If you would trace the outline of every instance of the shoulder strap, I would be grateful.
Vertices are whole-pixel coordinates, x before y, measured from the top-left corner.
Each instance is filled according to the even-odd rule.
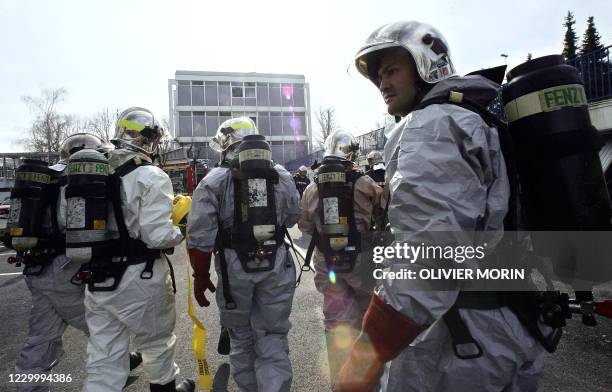
[[[120,177],[122,177],[130,173],[137,168],[141,166],[145,166],[152,165],[152,163],[138,158],[133,158],[124,163],[115,169],[114,174]]]
[[[464,94],[456,91],[450,91],[448,97],[433,98],[421,102],[414,110],[419,110],[433,104],[453,104],[478,114],[489,126],[497,128],[499,136],[500,145],[506,166],[510,189],[510,198],[508,208],[508,212],[504,220],[504,226],[506,230],[517,230],[518,226],[518,193],[519,189],[518,176],[518,172],[516,160],[515,145],[511,135],[509,132],[507,123],[499,119],[482,105],[464,96]]]

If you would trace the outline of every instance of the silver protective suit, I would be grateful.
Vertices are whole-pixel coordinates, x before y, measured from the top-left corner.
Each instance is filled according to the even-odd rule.
[[[292,258],[283,244],[277,250],[274,268],[270,271],[249,273],[245,272],[234,250],[224,249],[231,294],[238,307],[232,311],[225,308],[219,256],[215,255],[215,266],[219,279],[217,284],[216,299],[220,314],[221,324],[229,329],[231,340],[230,360],[234,379],[240,391],[262,391],[270,392],[291,390],[292,374],[287,337],[290,327],[289,319],[295,287],[295,270]],[[219,167],[211,170],[196,188],[188,221],[188,248],[212,253],[220,223],[225,228],[231,227],[234,220],[234,191],[230,169]],[[279,183],[274,185],[275,192],[277,224],[291,227],[297,222],[299,215],[299,195],[291,176],[282,166],[276,165],[275,169],[279,174]]]
[[[151,384],[165,384],[175,379],[179,370],[174,361],[174,350],[176,337],[173,333],[176,319],[175,302],[169,268],[165,260],[160,258],[154,262],[152,279],[141,279],[144,263],[129,266],[115,291],[86,291],[85,297],[86,317],[90,332],[88,347],[87,376],[83,391],[92,392],[122,391],[129,374],[129,342],[132,335],[136,349],[142,353],[143,366]],[[170,248],[180,243],[183,238],[178,227],[174,226],[171,220],[173,192],[169,177],[158,167],[148,165],[139,167],[121,178],[121,193],[122,209],[130,238],[143,240],[150,249],[161,249]],[[116,148],[110,153],[109,162],[112,170],[134,157],[151,161],[143,154]],[[113,236],[119,237],[115,218],[112,211],[109,215],[109,230]]]
[[[62,336],[68,325],[72,326],[88,334],[83,303],[84,293],[84,286],[78,286],[70,283],[73,276],[78,270],[80,265],[73,263],[64,255],[58,255],[45,267],[40,275],[24,275],[24,279],[32,295],[28,334],[15,367],[15,373],[23,373],[42,374],[52,369],[59,361],[64,354],[62,342]],[[58,227],[61,232],[65,232],[65,213],[66,209],[65,186],[62,186],[57,203],[57,213]],[[49,391],[49,387],[42,384],[25,384],[17,384],[17,390],[36,392]],[[67,167],[63,164],[57,164],[50,168],[57,171],[62,171]]]
[[[489,127],[478,114],[452,104],[435,104],[410,113],[387,135],[388,139],[384,152],[390,191],[389,218],[393,233],[409,240],[411,233],[442,231],[455,231],[464,245],[471,245],[464,232],[503,230],[503,219],[506,213],[509,191],[505,165],[500,147],[497,129]],[[474,338],[482,346],[483,356],[476,359],[459,359],[453,352],[447,327],[442,317],[457,300],[458,286],[445,287],[447,291],[427,291],[428,282],[421,280],[385,279],[379,293],[386,303],[419,325],[432,325],[417,337],[401,354],[388,364],[382,380],[383,391],[473,391],[477,390],[532,391],[536,390],[544,359],[544,350],[507,307],[490,310],[460,309],[460,314]],[[473,100],[487,102],[495,96],[498,86],[482,77],[476,76],[462,78],[454,77],[440,82],[423,98],[447,97],[449,90],[461,91]],[[390,271],[396,271],[402,268],[415,269],[424,267],[398,260],[391,260]]]
[[[327,264],[322,253],[317,247],[313,253],[313,262],[315,270],[314,282],[316,288],[323,296],[323,319],[325,328],[331,383],[335,383],[341,365],[347,357],[350,346],[360,330],[363,316],[369,304],[376,281],[372,274],[374,266],[372,262],[372,251],[362,237],[362,251],[356,259],[354,270],[349,273],[336,273],[332,280],[328,274]],[[374,215],[379,211],[382,189],[370,177],[363,175],[355,181],[354,202],[354,212],[357,228],[360,233],[365,233],[370,229],[375,219]],[[319,195],[317,184],[312,183],[306,189],[302,198],[300,219],[297,226],[302,232],[312,235],[315,230],[319,233],[323,232],[320,216]]]

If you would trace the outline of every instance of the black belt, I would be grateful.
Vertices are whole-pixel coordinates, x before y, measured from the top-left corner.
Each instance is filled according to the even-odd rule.
[[[499,296],[498,292],[482,291],[461,291],[458,296],[455,305],[459,308],[475,309],[488,310],[500,308],[504,306]]]

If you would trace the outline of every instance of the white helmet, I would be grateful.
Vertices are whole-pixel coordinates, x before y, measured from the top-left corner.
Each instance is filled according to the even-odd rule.
[[[355,140],[354,136],[346,131],[338,130],[331,133],[326,139],[324,145],[324,156],[334,156],[348,160],[353,161],[357,158],[359,150],[359,145]]]
[[[383,157],[380,151],[379,151],[374,150],[369,153],[368,153],[366,158],[367,158],[369,165],[375,165],[375,164],[383,162]]]
[[[414,60],[418,74],[424,82],[434,84],[455,74],[455,69],[451,61],[449,48],[447,42],[441,33],[435,28],[429,25],[415,21],[401,21],[382,26],[374,31],[366,40],[355,56],[355,64],[358,71],[376,84],[379,59],[377,62],[375,53],[387,48],[400,47],[406,49],[411,55]],[[367,65],[372,61],[371,67]]]
[[[160,140],[164,134],[164,130],[157,121],[152,112],[147,109],[139,107],[132,107],[122,112],[117,119],[115,135],[111,142],[120,148],[125,148],[134,150],[149,155],[154,154],[157,150]]]
[[[247,117],[239,117],[226,120],[219,127],[215,136],[210,140],[209,144],[210,148],[220,153],[224,152],[242,140],[246,136],[260,134],[255,124],[251,118]]]
[[[307,169],[308,171],[307,167],[302,165],[298,169],[298,173],[302,175],[306,175],[307,173]]]
[[[107,144],[102,139],[95,135],[87,133],[76,133],[65,138],[60,145],[60,162],[66,162],[72,154],[83,149],[91,149],[100,151]]]

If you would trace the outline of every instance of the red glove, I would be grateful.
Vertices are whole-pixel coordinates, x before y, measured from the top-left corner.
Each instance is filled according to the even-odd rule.
[[[189,249],[188,251],[191,265],[194,272],[193,274],[194,280],[194,295],[199,305],[206,307],[210,305],[210,302],[206,299],[205,294],[206,290],[213,292],[215,292],[215,287],[211,280],[209,271],[211,262],[212,252],[204,252],[194,249]]]
[[[595,309],[597,314],[610,318],[612,318],[612,300],[606,300],[599,302],[595,302]]]
[[[417,324],[386,304],[374,293],[372,299],[364,316],[362,324],[362,332],[354,343],[348,358],[339,374],[339,381],[335,391],[346,392],[370,392],[376,387],[384,369],[384,363],[393,359],[411,343],[417,335],[428,327]]]

